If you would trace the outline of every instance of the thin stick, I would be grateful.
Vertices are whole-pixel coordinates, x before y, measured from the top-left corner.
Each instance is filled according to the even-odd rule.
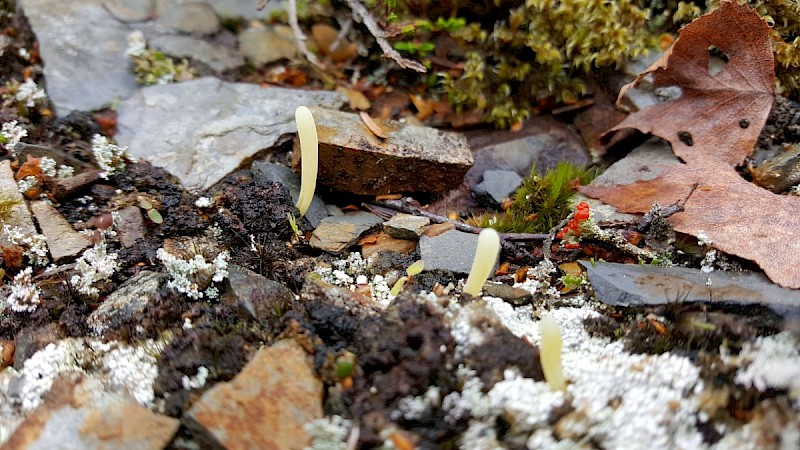
[[[316,56],[309,51],[305,43],[306,37],[300,28],[297,13],[297,9],[296,0],[288,0],[287,5],[289,24],[295,39],[298,49],[306,58],[310,62],[315,66],[322,68]]]
[[[396,62],[402,68],[414,70],[421,73],[427,72],[425,66],[418,62],[405,58],[398,53],[385,38],[386,34],[377,24],[375,20],[369,12],[359,0],[347,0],[347,3],[355,15],[361,18],[361,20],[376,40],[380,47],[384,51],[384,56]]]

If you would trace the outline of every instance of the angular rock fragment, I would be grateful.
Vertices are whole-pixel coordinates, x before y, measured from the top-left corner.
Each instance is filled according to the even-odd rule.
[[[309,243],[312,247],[332,253],[338,253],[355,244],[359,237],[366,232],[382,222],[379,217],[367,212],[359,211],[359,212],[347,214],[340,216],[333,216],[323,219],[313,233]]]
[[[75,257],[92,243],[88,237],[77,232],[67,220],[49,203],[42,201],[31,201],[30,205],[42,232],[46,238],[47,245],[52,258],[56,262],[68,257]]]
[[[430,223],[430,219],[425,217],[402,213],[398,213],[383,224],[384,231],[391,236],[398,239],[407,239],[414,240],[419,238]]]
[[[311,359],[295,341],[281,341],[271,346],[259,350],[248,364],[232,381],[218,384],[206,392],[183,417],[187,425],[196,431],[205,448],[247,449],[302,449],[309,445],[312,440],[302,426],[322,416],[322,383],[315,375]]]
[[[155,450],[165,448],[180,425],[177,419],[159,415],[138,404],[131,398],[118,394],[106,392],[102,382],[96,379],[77,374],[69,374],[56,379],[44,402],[24,422],[1,448],[6,449],[65,448],[96,450],[113,448],[150,449]]]
[[[222,298],[223,302],[240,309],[247,315],[268,325],[277,324],[282,314],[289,309],[294,297],[293,292],[283,285],[242,267],[235,265],[231,265],[228,270],[228,288]]]
[[[319,142],[319,182],[327,186],[361,195],[374,195],[405,192],[440,192],[457,186],[474,162],[466,140],[462,134],[449,132],[391,121],[387,122],[375,121],[387,135],[389,139],[380,139],[367,127],[358,115],[318,108],[312,108],[317,127]],[[295,150],[293,164],[295,170],[299,170],[301,152]]]
[[[590,282],[598,300],[610,305],[628,306],[647,305],[659,305],[671,303],[707,303],[735,305],[760,305],[768,307],[779,313],[790,313],[794,315],[800,313],[800,291],[781,287],[771,282],[764,274],[744,271],[740,272],[730,272],[716,271],[705,273],[700,270],[681,267],[665,267],[598,262],[592,264],[581,260],[582,265],[587,269]]]
[[[522,182],[523,178],[513,171],[505,170],[486,170],[483,175],[483,181],[474,187],[474,191],[477,197],[481,200],[488,206],[495,208],[499,207],[504,199],[510,198],[512,194]]]
[[[95,334],[99,335],[109,328],[113,330],[126,323],[134,323],[134,318],[142,313],[156,295],[160,286],[167,278],[167,274],[148,271],[142,271],[127,281],[105,299],[96,310],[92,312],[87,320],[87,324]]]
[[[438,269],[463,274],[470,273],[478,238],[477,234],[468,233],[452,230],[433,237],[423,235],[420,239],[419,244],[421,259],[425,261],[425,271],[430,271]]]

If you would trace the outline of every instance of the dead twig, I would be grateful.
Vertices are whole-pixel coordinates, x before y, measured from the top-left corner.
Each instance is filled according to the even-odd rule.
[[[374,38],[384,53],[384,56],[396,62],[402,68],[414,70],[421,73],[427,72],[427,68],[419,62],[405,58],[396,51],[386,39],[386,34],[377,24],[375,20],[363,4],[358,0],[347,0],[348,5],[356,17],[356,19],[360,18]],[[294,1],[290,0],[290,4]]]
[[[298,49],[310,63],[319,68],[323,69],[315,55],[308,49],[305,42],[307,38],[300,28],[297,13],[297,9],[296,0],[287,0],[287,6],[288,20]]]
[[[256,9],[260,11],[261,10],[265,7],[269,0],[258,0],[257,4],[256,5]]]

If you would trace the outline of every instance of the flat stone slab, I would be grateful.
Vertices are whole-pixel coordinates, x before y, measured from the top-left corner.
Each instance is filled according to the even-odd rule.
[[[205,393],[184,416],[184,420],[205,439],[203,448],[248,449],[303,449],[311,443],[311,438],[303,428],[305,424],[323,416],[322,405],[322,382],[315,376],[312,360],[298,344],[290,340],[284,340],[258,351],[253,358],[231,382],[219,383]]]
[[[92,244],[89,238],[77,232],[67,220],[49,203],[42,201],[31,201],[30,205],[37,222],[42,232],[45,237],[48,248],[53,260],[57,262],[65,258],[76,256],[86,248]]]
[[[398,213],[383,224],[384,231],[393,238],[415,240],[419,238],[431,222],[429,218],[402,213]]]
[[[84,375],[70,374],[56,379],[44,402],[15,431],[0,449],[75,449],[98,450],[116,448],[154,450],[165,448],[171,441],[180,424],[179,420],[154,413],[134,401],[132,397],[106,392],[101,381]]]
[[[116,19],[100,0],[21,0],[17,3],[29,21],[37,37],[41,56],[44,63],[44,73],[47,83],[47,92],[58,115],[63,117],[75,110],[87,111],[102,108],[118,98],[127,98],[135,92],[137,87],[131,67],[131,63],[125,53],[127,46],[127,36],[132,30]]]
[[[768,307],[779,313],[800,314],[800,291],[780,287],[769,280],[764,274],[753,272],[731,272],[715,271],[705,273],[697,269],[678,267],[665,267],[598,262],[594,264],[584,261],[580,263],[587,269],[590,282],[598,300],[610,305],[628,306],[645,305],[660,305],[670,303],[707,303],[737,305],[760,305]]]
[[[387,139],[382,139],[369,130],[359,115],[312,107],[319,139],[319,166],[318,181],[327,186],[361,195],[374,195],[404,192],[441,192],[457,186],[474,162],[465,137],[459,133],[442,131],[431,128],[405,124],[394,121],[374,121],[386,133]],[[293,166],[299,172],[301,152],[296,150],[294,155]]]
[[[419,244],[421,259],[425,261],[425,271],[430,271],[438,269],[461,274],[466,274],[470,272],[479,235],[455,230],[451,230],[432,237],[424,235],[420,238]]]
[[[141,89],[136,95],[120,103],[118,111],[118,127],[117,142],[128,147],[129,154],[163,168],[179,179],[185,187],[191,190],[203,190],[211,186],[258,152],[275,145],[282,136],[296,132],[293,113],[299,105],[321,105],[334,108],[341,106],[346,101],[342,95],[334,92],[293,90],[273,87],[263,88],[253,84],[223,82],[215,78],[207,77],[175,84],[154,86]]]
[[[315,248],[332,253],[339,253],[355,244],[359,237],[364,233],[382,223],[382,219],[371,213],[361,211],[353,213],[345,214],[341,216],[331,216],[326,218],[321,221],[319,226],[313,232],[309,244]]]

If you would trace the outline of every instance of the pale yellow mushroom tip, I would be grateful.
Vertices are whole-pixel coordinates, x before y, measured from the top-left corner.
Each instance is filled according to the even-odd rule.
[[[560,327],[553,316],[548,314],[542,317],[539,322],[540,342],[540,356],[541,364],[545,379],[552,390],[557,391],[565,391],[567,386],[563,372],[562,361],[562,340]]]
[[[464,287],[463,292],[473,296],[478,296],[485,282],[491,274],[500,252],[500,237],[496,230],[490,228],[486,228],[481,231],[479,235],[472,267]]]
[[[318,169],[318,139],[315,122],[311,111],[306,106],[301,106],[296,109],[295,114],[296,123],[301,151],[301,187],[296,206],[299,211],[300,216],[304,216],[311,204],[316,186],[316,182]]]

